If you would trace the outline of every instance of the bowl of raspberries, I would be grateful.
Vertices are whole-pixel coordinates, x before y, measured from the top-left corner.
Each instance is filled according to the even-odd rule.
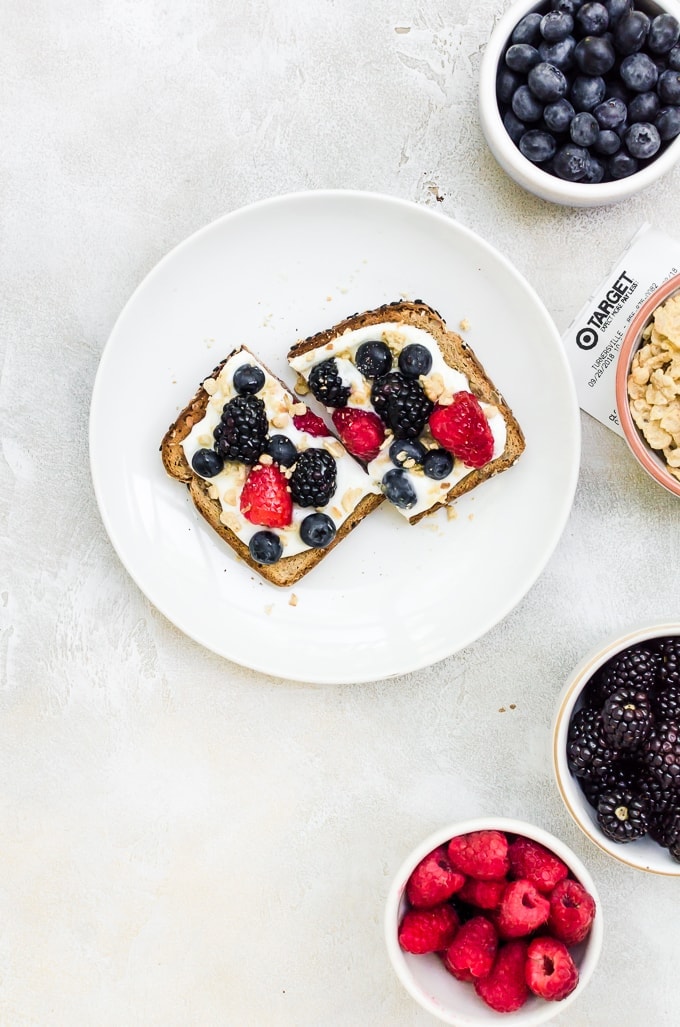
[[[520,821],[502,818],[486,818],[449,825],[430,836],[406,859],[392,883],[386,904],[385,930],[388,953],[397,976],[411,996],[439,1020],[460,1027],[496,1022],[500,1015],[517,1026],[544,1023],[560,1013],[582,993],[598,962],[602,940],[602,915],[594,882],[584,865],[566,845],[542,829]]]
[[[479,89],[480,120],[488,145],[501,167],[522,187],[549,201],[575,206],[596,206],[618,202],[649,186],[667,172],[680,156],[680,4],[673,0],[569,0],[516,0],[496,24],[486,47],[480,70]]]
[[[558,788],[570,814],[586,835],[602,849],[631,868],[671,876],[680,876],[680,622],[649,626],[615,639],[584,660],[573,673],[563,691],[554,724],[553,761]]]

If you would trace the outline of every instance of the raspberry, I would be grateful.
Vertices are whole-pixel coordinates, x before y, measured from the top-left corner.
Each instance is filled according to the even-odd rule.
[[[293,416],[293,424],[299,431],[304,432],[314,437],[330,437],[330,433],[322,419],[310,410],[306,410],[305,414],[297,414]]]
[[[399,944],[405,951],[415,954],[423,954],[447,949],[453,940],[459,925],[459,920],[456,912],[451,905],[444,904],[425,910],[410,909],[404,915],[400,924],[398,935]]]
[[[550,914],[548,920],[548,929],[553,936],[567,945],[576,944],[585,939],[589,932],[596,912],[595,902],[585,888],[578,882],[572,879],[566,879],[557,884],[550,897]]]
[[[509,866],[507,854],[508,844],[505,835],[500,831],[489,830],[474,832],[453,838],[448,845],[448,854],[452,865],[463,873],[480,880],[500,880],[506,876]]]
[[[280,528],[288,526],[292,520],[292,500],[285,478],[278,467],[274,465],[266,466],[257,464],[250,471],[243,487],[240,498],[240,509],[247,520],[254,524],[272,528]]]
[[[476,916],[463,924],[459,929],[453,941],[444,954],[444,964],[458,980],[472,980],[485,977],[490,973],[497,953],[498,939],[496,931],[492,923],[483,916]]]
[[[522,940],[515,940],[501,946],[491,971],[486,977],[475,981],[474,987],[476,992],[486,1004],[495,1010],[502,1013],[515,1011],[523,1006],[530,994],[525,977],[525,968],[527,953],[527,943]]]
[[[466,878],[465,882],[458,893],[458,898],[467,903],[480,909],[492,910],[497,908],[501,901],[507,882],[503,880],[484,881],[473,878]]]
[[[567,877],[568,873],[568,868],[559,858],[537,842],[523,837],[518,837],[509,845],[508,854],[510,862],[510,875],[517,879],[528,879],[541,893],[550,893],[559,881]]]
[[[406,896],[411,905],[418,908],[429,908],[443,903],[462,887],[465,880],[464,876],[453,869],[448,858],[446,847],[442,845],[426,856],[416,867],[411,874],[406,886]]]
[[[550,901],[528,880],[517,880],[507,885],[497,914],[497,925],[501,938],[516,938],[528,935],[547,921],[550,911]]]
[[[375,413],[355,408],[346,408],[335,410],[332,416],[333,423],[345,447],[352,455],[365,462],[369,462],[377,456],[386,435],[382,421]]]
[[[525,971],[527,984],[533,993],[549,1001],[560,1001],[567,997],[578,984],[579,972],[563,942],[547,937],[535,938],[529,945]]]
[[[471,393],[464,391],[455,394],[452,403],[447,406],[437,406],[429,418],[429,424],[432,435],[439,444],[463,461],[469,467],[480,468],[492,459],[494,447],[493,434],[476,397]]]

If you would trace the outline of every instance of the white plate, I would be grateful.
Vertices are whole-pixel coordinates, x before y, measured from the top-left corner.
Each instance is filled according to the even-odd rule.
[[[429,209],[377,194],[331,191],[282,196],[233,212],[198,232],[167,255],[136,290],[120,316],[103,353],[93,392],[90,425],[90,450],[93,481],[103,521],[120,559],[149,600],[186,634],[213,651],[243,665],[276,676],[318,683],[360,682],[423,668],[473,642],[508,614],[534,583],[556,546],[572,505],[579,464],[579,414],[571,377],[556,328],[539,299],[509,261],[467,229]],[[419,298],[436,308],[454,329],[467,319],[466,337],[515,412],[526,434],[527,448],[517,464],[456,503],[457,517],[449,521],[443,511],[413,527],[385,502],[291,591],[271,586],[238,560],[194,509],[185,488],[165,475],[158,451],[163,433],[206,375],[233,347],[247,343],[284,381],[294,381],[285,359],[290,344],[351,314],[402,297]]]

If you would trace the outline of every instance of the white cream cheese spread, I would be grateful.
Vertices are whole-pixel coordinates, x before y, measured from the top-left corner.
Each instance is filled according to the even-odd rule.
[[[450,403],[452,395],[470,389],[467,377],[447,364],[433,336],[426,330],[413,325],[389,321],[347,330],[324,345],[289,360],[293,369],[306,380],[315,365],[331,358],[335,360],[338,372],[344,383],[350,390],[347,406],[373,411],[370,395],[371,383],[363,376],[354,363],[357,350],[365,342],[379,340],[385,343],[393,354],[395,369],[400,351],[411,343],[425,346],[432,358],[431,370],[419,379],[426,394],[433,402]],[[410,518],[429,509],[445,499],[450,489],[474,470],[456,458],[450,473],[440,481],[426,477],[421,466],[404,467],[417,498],[415,504],[403,509],[397,508],[405,517]],[[494,439],[493,460],[505,451],[507,433],[505,419],[497,407],[480,402]],[[395,467],[388,452],[395,438],[388,433],[380,452],[367,466],[372,479],[379,485],[387,471]],[[437,446],[426,430],[421,440],[425,446]]]
[[[265,386],[256,394],[264,403],[271,434],[282,434],[291,440],[299,452],[312,448],[326,449],[336,460],[337,488],[323,512],[330,516],[338,530],[365,496],[379,494],[380,489],[349,454],[334,436],[316,437],[296,427],[292,417],[306,413],[307,407],[286,389],[248,350],[240,349],[231,354],[216,378],[207,378],[202,386],[210,396],[204,417],[194,426],[181,445],[189,465],[197,451],[204,448],[212,449],[214,444],[213,432],[220,421],[224,405],[238,394],[233,384],[234,372],[244,364],[260,367],[265,377]],[[222,510],[221,521],[246,545],[262,527],[247,520],[240,508],[240,495],[249,471],[245,464],[235,461],[225,461],[223,470],[208,479],[210,496],[219,501]],[[308,550],[309,546],[302,541],[299,531],[301,521],[314,510],[300,507],[294,503],[292,521],[288,527],[271,529],[282,541],[284,558]]]

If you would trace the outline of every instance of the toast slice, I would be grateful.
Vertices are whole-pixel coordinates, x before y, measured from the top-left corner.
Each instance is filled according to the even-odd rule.
[[[351,441],[342,430],[343,407],[356,408],[376,414],[375,400],[386,433],[378,455],[366,461],[368,474],[412,524],[513,465],[525,448],[525,440],[518,421],[470,347],[457,333],[449,329],[441,316],[424,302],[419,300],[394,302],[360,314],[354,314],[333,327],[296,343],[289,352],[287,359],[298,375],[298,391],[303,395],[309,391],[332,412],[333,422],[347,448],[354,452]],[[427,412],[460,403],[462,391],[474,395],[486,425],[481,427],[487,438],[488,456],[481,466],[471,465],[433,438],[434,423]],[[401,408],[390,407],[384,398],[387,392],[375,383],[396,374],[391,387],[405,390]],[[365,343],[379,343],[371,358],[357,360],[358,349]],[[423,347],[431,359],[413,356],[415,349],[402,357],[403,350],[412,346]],[[433,449],[439,454],[422,462],[424,449],[426,459]],[[446,473],[450,456],[454,456],[450,470]],[[418,374],[418,359],[425,373]],[[325,363],[328,370],[313,370]],[[416,449],[403,444],[407,441],[416,444]]]
[[[380,491],[318,418],[299,420],[309,411],[245,346],[230,354],[203,382],[194,396],[166,432],[160,447],[163,465],[170,476],[185,484],[198,511],[241,560],[272,584],[286,588],[299,581],[348,535],[384,499]],[[225,405],[238,395],[234,382],[234,373],[244,365],[260,369],[265,383],[256,393],[264,405],[268,437],[283,435],[295,445],[299,457],[305,450],[318,449],[329,455],[335,463],[336,487],[327,504],[318,508],[292,503],[292,521],[288,527],[269,527],[250,522],[240,506],[243,486],[255,468],[261,469],[275,464],[288,483],[296,465],[278,464],[265,454],[247,464],[238,459],[224,459],[222,469],[208,477],[197,472],[191,464],[199,450],[215,453],[214,429],[218,425]],[[320,511],[331,517],[336,533],[325,547],[310,547],[300,538],[300,526],[306,515]],[[274,563],[263,563],[254,557],[251,547],[253,535],[263,531],[273,534],[281,542],[282,554]]]

